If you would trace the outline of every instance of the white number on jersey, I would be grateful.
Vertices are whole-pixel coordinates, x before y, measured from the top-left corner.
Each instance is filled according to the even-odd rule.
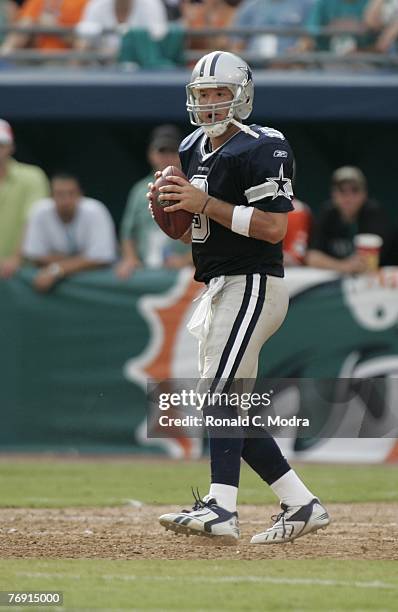
[[[192,227],[192,242],[203,243],[207,240],[210,234],[210,222],[208,217],[204,214],[199,214],[199,213],[194,216]],[[208,191],[208,186],[207,177],[203,175],[194,175],[190,181],[194,186],[198,188],[207,193]]]

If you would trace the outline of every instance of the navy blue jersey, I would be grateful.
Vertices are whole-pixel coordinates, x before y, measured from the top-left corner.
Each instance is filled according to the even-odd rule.
[[[251,129],[259,134],[258,139],[241,131],[237,132],[223,145],[213,152],[209,150],[209,139],[200,128],[185,138],[180,147],[180,156],[182,169],[190,182],[216,198],[234,205],[252,206],[263,211],[279,213],[285,213],[292,210],[294,159],[289,143],[280,132],[271,128],[252,125]],[[192,231],[192,246],[193,258],[196,270],[195,279],[207,283],[211,278],[222,275],[235,275],[260,273],[282,277],[284,275],[282,243],[274,244],[235,233],[203,214],[195,214]]]

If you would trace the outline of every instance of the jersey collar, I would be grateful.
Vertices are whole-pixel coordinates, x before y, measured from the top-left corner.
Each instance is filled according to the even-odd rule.
[[[206,144],[210,138],[204,133],[200,142],[200,152],[202,160],[202,161],[206,161],[208,159],[213,155],[219,151],[228,143],[234,138],[243,132],[239,131],[235,132],[230,138],[217,148],[209,153],[206,152]]]

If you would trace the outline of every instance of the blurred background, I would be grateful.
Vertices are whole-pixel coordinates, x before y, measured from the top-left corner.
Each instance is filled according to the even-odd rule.
[[[364,419],[389,422],[395,398],[394,379],[398,372],[398,223],[396,193],[398,122],[398,0],[0,0],[0,293],[1,451],[164,453],[177,458],[197,458],[206,452],[205,444],[183,432],[170,439],[157,438],[156,429],[147,432],[146,380],[196,377],[196,346],[185,327],[192,310],[191,301],[202,288],[192,281],[191,253],[183,244],[167,239],[153,223],[145,203],[146,186],[154,171],[178,162],[178,144],[191,130],[185,108],[185,88],[196,60],[207,52],[219,49],[239,53],[254,68],[255,96],[252,121],[284,132],[296,155],[295,211],[291,213],[284,249],[291,300],[289,315],[281,331],[269,342],[261,363],[260,376],[321,379],[379,377],[385,382],[382,398],[375,407],[373,396],[362,397],[345,438],[335,434],[352,401],[347,399],[337,424],[317,398],[300,396],[295,385],[289,396],[288,414],[318,414],[317,430],[310,440],[282,440],[286,455],[313,461],[395,461],[398,457],[395,436],[357,440]]]

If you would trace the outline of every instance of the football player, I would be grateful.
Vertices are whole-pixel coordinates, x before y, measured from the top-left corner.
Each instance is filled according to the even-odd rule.
[[[284,279],[282,244],[287,228],[287,213],[292,210],[294,160],[290,146],[283,134],[272,128],[243,124],[252,111],[254,91],[251,68],[241,58],[228,52],[217,51],[206,55],[196,64],[187,88],[187,108],[192,124],[198,127],[180,145],[181,166],[189,182],[180,177],[172,177],[169,185],[161,188],[161,199],[176,202],[165,209],[170,212],[183,209],[195,214],[190,236],[195,267],[195,279],[207,284],[207,290],[189,326],[192,332],[199,338],[200,376],[203,381],[213,381],[210,390],[225,391],[233,379],[256,379],[259,352],[266,341],[282,324],[288,309],[288,293]],[[239,537],[237,502],[241,456],[272,489],[280,501],[281,509],[272,526],[252,538],[253,545],[287,542],[328,525],[330,521],[327,511],[290,466],[272,437],[266,434],[259,436],[245,435],[224,437],[209,428],[211,483],[209,493],[202,499],[197,497],[192,510],[165,514],[159,518],[163,526],[178,533],[218,536],[233,542]],[[154,189],[151,183],[148,195],[150,203]]]

